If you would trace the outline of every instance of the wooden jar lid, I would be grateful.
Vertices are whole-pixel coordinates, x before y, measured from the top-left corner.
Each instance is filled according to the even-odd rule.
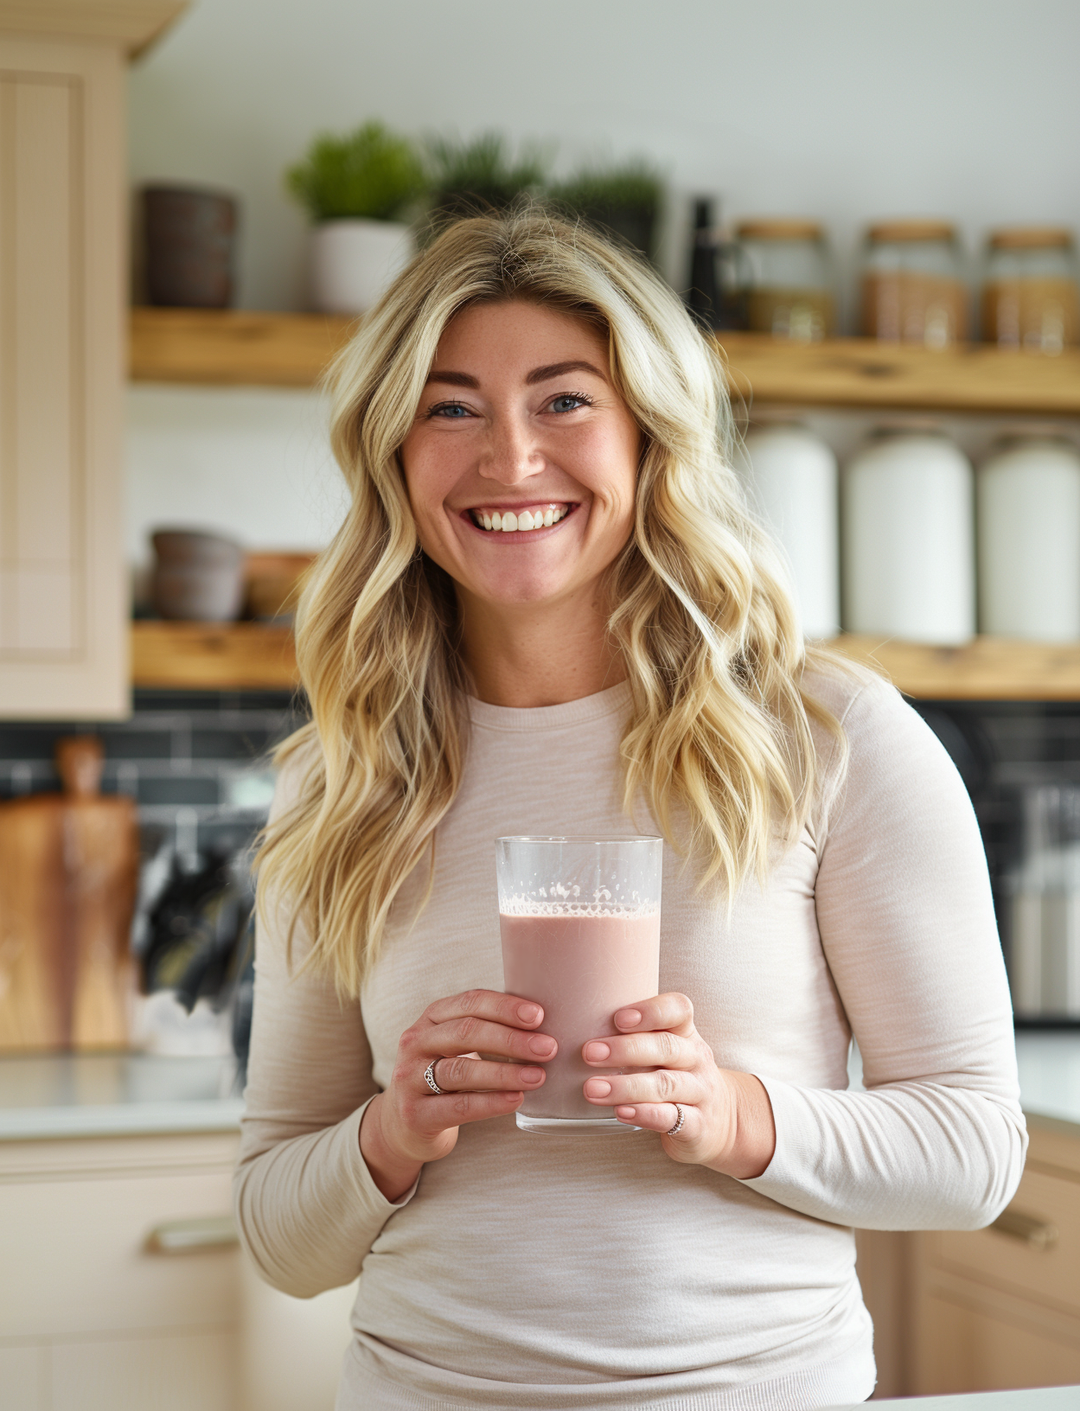
[[[822,236],[822,228],[819,222],[807,219],[779,218],[754,218],[741,221],[736,228],[736,235],[742,239],[777,240],[819,240]]]
[[[955,237],[955,227],[949,222],[934,220],[922,219],[918,220],[896,220],[880,222],[870,226],[867,233],[869,241],[873,243],[909,243],[933,241],[952,241]]]
[[[1036,226],[1001,228],[991,232],[988,243],[991,249],[1037,249],[1068,248],[1073,244],[1072,232],[1064,227]]]

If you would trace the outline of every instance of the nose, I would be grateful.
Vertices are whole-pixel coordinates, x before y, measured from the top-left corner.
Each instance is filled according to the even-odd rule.
[[[506,413],[493,418],[478,470],[482,477],[507,486],[517,485],[543,470],[545,461],[527,417]]]

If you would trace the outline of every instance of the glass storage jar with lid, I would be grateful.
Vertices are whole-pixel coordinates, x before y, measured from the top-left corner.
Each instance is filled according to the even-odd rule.
[[[820,341],[833,331],[834,306],[829,257],[822,227],[812,220],[770,219],[743,220],[736,228],[737,237],[746,257],[748,285],[746,307],[748,329],[802,342]]]
[[[984,340],[1004,346],[1057,354],[1067,345],[1077,343],[1080,329],[1080,298],[1076,252],[1070,230],[1052,227],[1020,227],[993,231],[988,240],[987,262],[982,293],[982,333]]]
[[[962,274],[962,258],[954,227],[946,222],[924,220],[879,222],[868,230],[862,265],[862,333],[877,340],[915,343],[934,348],[945,347],[967,337],[967,292]]]

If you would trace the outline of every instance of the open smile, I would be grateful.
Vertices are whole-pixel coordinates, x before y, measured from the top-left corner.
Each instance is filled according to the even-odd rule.
[[[486,533],[528,533],[552,527],[567,517],[578,506],[571,502],[543,502],[512,509],[487,506],[470,507],[464,514],[475,527]]]

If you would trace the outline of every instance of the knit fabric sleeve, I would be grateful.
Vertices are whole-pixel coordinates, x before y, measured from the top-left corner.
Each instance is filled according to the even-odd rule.
[[[367,1105],[378,1090],[372,1075],[372,1059],[357,1000],[339,1000],[331,979],[300,968],[311,943],[302,925],[296,927],[291,964],[286,953],[289,911],[285,904],[271,907],[268,922],[257,927],[255,959],[255,999],[239,1161],[234,1180],[234,1207],[241,1240],[263,1279],[288,1294],[304,1298],[357,1279],[364,1257],[388,1219],[410,1199],[416,1187],[392,1205],[377,1188],[359,1150],[359,1131]],[[271,819],[284,815],[296,798],[304,765],[303,759],[288,762],[278,782]]]
[[[963,782],[936,736],[893,688],[877,682],[858,690],[842,720],[850,749],[845,773],[824,805],[817,832],[819,867],[814,897],[822,946],[863,1059],[865,1093],[815,1089],[758,1074],[770,1095],[777,1131],[775,1155],[764,1174],[744,1184],[794,1210],[829,1222],[875,1229],[978,1228],[990,1223],[1006,1205],[1020,1180],[1027,1140],[1019,1097],[1010,999],[979,828]]]

